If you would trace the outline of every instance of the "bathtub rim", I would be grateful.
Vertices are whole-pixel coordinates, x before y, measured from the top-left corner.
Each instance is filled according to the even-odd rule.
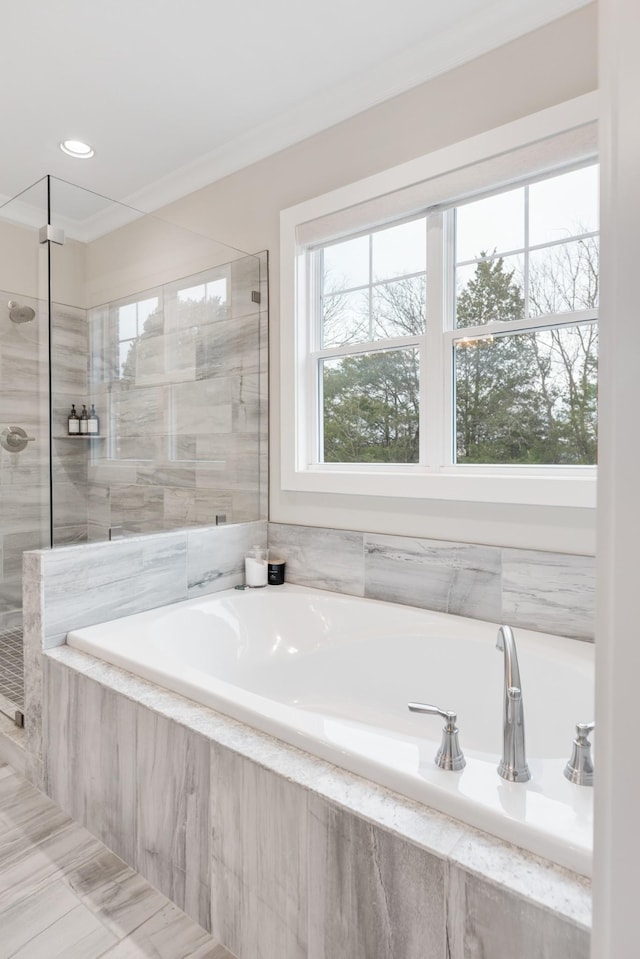
[[[425,785],[383,767],[366,757],[350,755],[347,768],[340,763],[339,750],[316,739],[306,729],[302,731],[275,716],[258,713],[261,722],[255,723],[245,702],[263,698],[241,689],[240,703],[204,702],[203,708],[212,710],[243,724],[245,728],[264,733],[285,744],[344,769],[418,803],[510,843],[583,876],[590,876],[592,867],[592,847],[587,845],[585,838],[572,844],[561,838],[560,829],[550,833],[531,823],[523,823],[486,806],[476,805],[468,797],[455,794],[452,778],[460,774],[434,770],[439,782],[431,778],[428,787],[431,794],[427,799],[421,794]],[[173,674],[165,674],[170,681],[168,686],[161,685],[157,670],[136,665],[136,673],[126,662],[96,656],[96,661],[110,664],[159,687],[191,701],[198,702],[186,684],[176,683]],[[161,615],[177,607],[195,607],[212,602],[235,592],[232,588],[203,597],[195,598],[128,616],[128,620],[144,620],[157,614]],[[389,606],[397,606],[381,600],[350,596],[316,588],[287,584],[291,592],[304,595],[319,595],[340,601]],[[459,620],[473,629],[479,627],[479,621],[414,607],[405,607],[438,619]],[[492,784],[516,801],[523,787],[519,784],[501,783],[496,774]],[[583,788],[561,782],[561,789],[567,785],[575,793],[576,801],[592,808],[592,790],[586,795]],[[590,659],[593,651],[589,643],[574,647],[575,640],[564,639],[567,648]],[[536,634],[529,630],[517,630],[531,635],[544,645],[553,644],[557,638],[542,633]],[[251,590],[249,594],[268,596],[265,590]],[[282,587],[271,587],[269,593],[277,596]],[[425,743],[437,745],[429,735],[425,733]],[[557,764],[557,776],[561,777],[561,764]],[[285,715],[293,707],[282,707]],[[98,625],[107,627],[118,620]]]

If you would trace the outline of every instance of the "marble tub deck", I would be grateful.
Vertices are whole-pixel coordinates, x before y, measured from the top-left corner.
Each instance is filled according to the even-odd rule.
[[[5,764],[0,766],[0,959],[183,959],[233,959],[232,955],[86,830],[62,813],[61,809]]]

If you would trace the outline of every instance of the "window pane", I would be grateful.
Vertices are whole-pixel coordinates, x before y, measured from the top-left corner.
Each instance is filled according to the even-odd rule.
[[[551,242],[556,242],[564,238],[599,230],[599,186],[598,167],[595,165],[532,184],[529,189],[529,242],[531,246]]]
[[[119,343],[119,353],[120,377],[127,380],[134,381],[136,377],[135,362],[135,349],[132,349],[135,342],[133,339],[128,341]]]
[[[524,296],[522,274],[522,258],[513,256],[484,261],[470,266],[456,267],[456,324],[458,328],[485,324],[491,321],[508,321],[522,318],[524,314]]]
[[[456,263],[478,258],[487,255],[521,249],[524,245],[524,188],[520,188],[457,207],[456,212]]]
[[[392,350],[343,358],[320,361],[323,396],[323,448],[321,452],[325,463],[418,463],[419,355],[415,348],[401,350]]]
[[[369,290],[350,293],[340,293],[324,297],[323,301],[322,332],[322,347],[325,348],[370,340],[372,338],[370,326],[369,305]]]
[[[159,301],[157,297],[141,301],[137,304],[138,310],[138,333],[162,333],[162,325],[161,318],[158,314]]]
[[[118,335],[119,340],[131,339],[136,337],[138,332],[137,327],[137,310],[135,302],[118,308],[118,326],[119,330]]]
[[[597,328],[595,322],[571,327],[510,335],[457,340],[454,347],[454,361],[456,396],[456,462],[461,463],[504,464],[591,465],[596,464]]]
[[[416,220],[376,232],[372,235],[373,279],[379,281],[394,277],[423,272],[426,266],[426,218]]]
[[[226,278],[220,278],[220,279],[207,283],[206,290],[207,299],[212,300],[216,300],[221,305],[226,305],[227,301],[227,283]]]
[[[599,242],[597,237],[590,237],[575,242],[555,245],[531,253],[529,263],[529,315],[536,316],[554,313],[596,308],[598,304],[599,284]]]
[[[369,236],[364,236],[332,245],[324,248],[324,268],[323,287],[324,291],[329,293],[364,285],[369,284]]]
[[[373,290],[373,329],[374,339],[422,334],[425,330],[426,314],[426,278],[424,274],[421,276],[413,277],[378,285]]]
[[[184,289],[179,290],[177,296],[178,302],[199,301],[205,298],[206,292],[206,288],[205,284],[199,284],[199,285]]]

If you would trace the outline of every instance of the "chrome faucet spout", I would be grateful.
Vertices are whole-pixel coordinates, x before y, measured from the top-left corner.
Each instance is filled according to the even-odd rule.
[[[514,635],[510,626],[501,625],[498,631],[496,648],[504,653],[503,749],[498,771],[500,776],[509,782],[525,782],[532,778],[526,761],[524,716],[519,666]]]

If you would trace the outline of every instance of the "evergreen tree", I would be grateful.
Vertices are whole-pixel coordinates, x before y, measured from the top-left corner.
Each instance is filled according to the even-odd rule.
[[[523,463],[538,462],[548,440],[541,417],[536,372],[532,363],[531,338],[528,334],[461,338],[455,351],[456,417],[456,445],[457,463]],[[456,319],[459,328],[484,325],[492,321],[510,321],[522,318],[524,311],[524,301],[520,288],[514,280],[514,271],[506,269],[503,258],[478,262],[474,276],[458,296]]]
[[[494,464],[593,464],[596,460],[597,327],[595,323],[527,332],[464,337],[464,328],[483,326],[492,321],[512,321],[524,317],[524,298],[514,270],[507,267],[502,257],[478,260],[474,275],[457,297],[456,324],[461,333],[454,352],[456,462]],[[323,380],[324,412],[324,461],[409,463],[418,461],[419,419],[419,373],[417,351],[412,348],[375,352],[325,362]],[[530,270],[529,305],[532,315],[592,308],[597,305],[597,241],[591,239],[554,248]],[[381,337],[421,334],[424,330],[425,280],[413,278],[378,287],[372,335]],[[333,343],[350,342],[349,337],[340,339],[341,319],[337,308],[331,318]],[[361,331],[350,315],[348,329]],[[360,325],[363,330],[369,322],[368,315]]]

